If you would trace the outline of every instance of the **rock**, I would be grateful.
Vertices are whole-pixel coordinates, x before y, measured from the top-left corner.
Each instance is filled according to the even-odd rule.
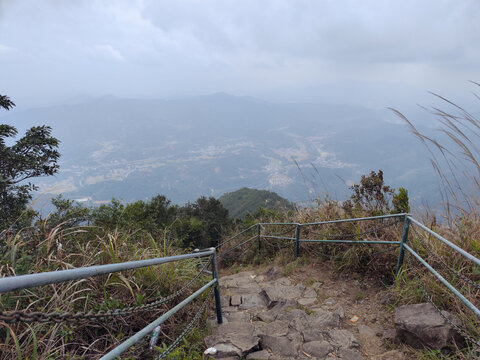
[[[265,281],[265,276],[263,275],[258,275],[260,276],[256,276],[254,280],[258,283]]]
[[[234,356],[241,357],[242,353],[240,349],[230,343],[220,343],[215,345],[217,352],[215,356],[215,358],[223,358],[231,356]]]
[[[260,294],[264,299],[266,304],[266,305],[269,309],[274,307],[279,301],[284,300],[283,296],[278,289],[277,289],[273,287],[268,287],[270,288],[263,289]]]
[[[392,350],[375,357],[374,356],[373,360],[404,360],[405,358],[404,354],[401,352],[397,350]]]
[[[319,329],[307,329],[302,332],[303,338],[304,338],[304,342],[319,341],[325,340],[324,339],[324,337],[322,333]]]
[[[249,322],[250,320],[250,315],[244,312],[238,311],[236,312],[234,312],[228,313],[224,315],[224,320],[225,318],[229,321],[227,322]],[[216,317],[215,320],[216,322]]]
[[[260,333],[261,345],[263,349],[267,349],[271,351],[276,354],[284,356],[293,356],[297,355],[298,349],[301,344],[290,340],[285,337],[280,337],[261,334]]]
[[[314,304],[316,302],[316,298],[300,298],[299,300],[298,298],[298,303],[304,306],[306,306]]]
[[[271,267],[266,271],[264,275],[266,276],[269,281],[282,275],[283,274],[282,270],[277,267],[273,266],[274,267]]]
[[[383,327],[379,325],[380,326],[377,326],[373,329],[375,333],[376,336],[380,337],[382,336],[384,332],[384,328]]]
[[[239,306],[242,302],[242,297],[239,295],[233,295],[230,300],[230,305],[233,306]]]
[[[340,317],[338,313],[328,311],[321,309],[315,309],[315,314],[308,317],[309,322],[312,327],[320,328],[331,327],[339,327]]]
[[[298,306],[298,303],[294,300],[290,299],[290,300],[280,302],[274,306],[274,307],[269,310],[260,311],[256,313],[256,317],[260,320],[267,322],[270,322],[274,320],[281,314],[289,309],[294,308]]]
[[[339,358],[343,360],[364,360],[365,358],[358,352],[353,350],[345,349],[341,349],[338,353]]]
[[[302,295],[302,297],[307,298],[317,298],[317,294],[315,290],[311,288],[306,288]]]
[[[394,329],[385,329],[382,334],[382,338],[387,341],[394,342],[395,342],[396,338],[396,330]]]
[[[247,294],[242,296],[242,301],[238,308],[241,310],[249,309],[253,307],[260,306],[265,306],[265,304],[264,300],[260,295],[256,294]]]
[[[340,305],[336,305],[333,311],[332,310],[333,314],[339,315],[337,316],[341,319],[344,319],[345,317],[345,315],[343,307]]]
[[[336,303],[335,299],[331,298],[329,298],[325,300],[325,304],[330,305],[334,305]]]
[[[398,338],[403,342],[415,348],[421,348],[424,346],[437,350],[452,347],[454,343],[458,345],[464,342],[457,332],[452,328],[430,303],[420,303],[422,304],[407,305],[401,306],[396,309],[395,318],[396,333]],[[444,310],[442,313],[453,322],[460,325],[458,320],[454,316]]]
[[[288,323],[290,327],[295,328],[299,333],[311,327],[308,320],[309,316],[301,309],[293,309],[284,313],[279,315],[278,318]]]
[[[266,350],[262,350],[260,351],[254,352],[247,355],[246,360],[266,360],[270,359],[270,353]]]
[[[224,348],[227,353],[225,356],[230,356],[230,352],[234,351],[234,355],[243,356],[258,347],[259,339],[255,333],[255,328],[251,323],[237,322],[228,322],[230,323],[222,324],[215,329],[215,333],[205,338],[205,344],[209,347],[215,347],[218,351],[218,346]],[[219,353],[217,357],[221,357]]]
[[[309,355],[314,356],[320,358],[325,358],[328,354],[329,353],[334,350],[333,346],[327,342],[325,341],[312,341],[304,344],[303,345],[303,351]]]
[[[264,323],[266,324],[260,328],[258,333],[261,334],[276,336],[285,336],[288,334],[289,328],[289,324],[286,322],[280,320],[276,320],[276,321],[268,323]]]
[[[292,284],[290,279],[286,277],[283,277],[276,280],[274,281],[275,285],[289,286],[293,285]]]
[[[353,334],[346,330],[339,329],[335,329],[328,332],[328,336],[331,344],[338,348],[346,349],[357,348],[360,346],[357,340],[353,335]]]

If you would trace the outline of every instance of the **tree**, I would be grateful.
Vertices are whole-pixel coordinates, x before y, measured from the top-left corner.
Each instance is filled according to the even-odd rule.
[[[232,224],[228,214],[228,210],[223,206],[221,202],[213,197],[207,198],[202,196],[194,203],[189,203],[180,209],[181,217],[181,221],[177,227],[177,234],[182,241],[185,247],[191,245],[195,247],[202,248],[216,246],[220,241],[227,228]]]
[[[372,170],[368,176],[362,174],[360,184],[356,184],[349,188],[353,191],[350,200],[345,201],[343,207],[348,216],[353,216],[365,214],[372,216],[381,215],[391,213],[400,213],[409,211],[409,203],[408,192],[403,188],[399,188],[399,192],[395,194],[395,189],[385,184],[383,176],[383,171],[379,169],[378,173]]]
[[[24,214],[28,203],[32,198],[32,191],[37,190],[37,186],[31,183],[24,182],[31,178],[52,175],[58,171],[57,161],[60,156],[58,149],[59,140],[51,136],[51,128],[47,126],[38,126],[30,128],[24,135],[10,146],[7,145],[7,139],[14,138],[18,133],[17,129],[10,125],[0,124],[0,210],[2,215],[0,219],[0,231],[18,223],[19,218]],[[8,97],[0,94],[0,107],[8,111],[16,105]]]

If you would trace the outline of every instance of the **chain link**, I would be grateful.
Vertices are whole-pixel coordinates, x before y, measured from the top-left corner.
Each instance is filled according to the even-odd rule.
[[[257,239],[257,235],[254,236],[236,245],[224,252],[219,254],[218,257],[220,258],[228,254],[237,248],[255,239]]]
[[[189,324],[186,326],[182,332],[177,338],[164,352],[159,355],[158,359],[161,360],[166,358],[180,343],[196,325],[201,316],[204,312],[206,308],[208,302],[213,292],[214,288],[213,286],[209,294],[208,294],[201,307]]]
[[[435,304],[432,297],[428,292],[421,282],[420,278],[418,274],[412,265],[410,261],[409,253],[406,251],[405,255],[409,268],[411,269],[416,281],[425,297],[448,324],[451,326],[460,334],[472,344],[478,348],[480,348],[480,341],[476,340],[471,336],[465,330],[461,328],[445,315],[441,309]]]
[[[287,242],[285,245],[281,246],[274,243],[273,243],[265,238],[262,238],[263,243],[270,246],[275,248],[278,250],[280,250],[286,248],[296,243],[292,241]],[[280,240],[281,239],[277,239],[275,240]],[[274,240],[276,239],[272,239]]]
[[[478,284],[473,281],[464,275],[452,268],[447,265],[441,257],[430,248],[428,244],[424,241],[422,236],[417,230],[414,226],[411,226],[418,238],[422,244],[422,246],[442,264],[451,274],[456,276],[458,277],[465,282],[471,285],[480,290],[480,284]]]
[[[105,320],[109,318],[142,312],[149,311],[160,307],[164,304],[180,296],[192,286],[211,262],[211,256],[208,261],[204,263],[202,267],[195,276],[183,287],[174,293],[168,296],[146,304],[125,308],[121,308],[105,311],[101,310],[97,312],[92,311],[86,312],[75,312],[77,313],[67,312],[63,313],[59,312],[51,312],[47,313],[43,312],[27,312],[23,310],[8,312],[4,312],[0,311],[0,320],[7,323],[24,322],[28,323],[37,322],[43,323],[48,322],[63,322],[83,319],[81,320]]]

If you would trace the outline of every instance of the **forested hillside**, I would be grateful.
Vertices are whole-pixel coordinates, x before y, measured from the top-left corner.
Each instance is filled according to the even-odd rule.
[[[274,192],[247,188],[243,188],[236,191],[224,194],[218,199],[229,212],[230,218],[243,218],[248,213],[253,214],[261,207],[267,209],[285,210],[291,207],[291,203]]]

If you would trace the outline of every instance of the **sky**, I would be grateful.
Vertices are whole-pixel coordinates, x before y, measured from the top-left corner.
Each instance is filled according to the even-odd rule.
[[[224,92],[241,96],[253,96],[272,101],[304,102],[325,102],[359,104],[375,108],[408,106],[427,101],[429,90],[455,99],[469,99],[470,80],[480,82],[480,4],[477,0],[372,1],[368,0],[168,0],[83,0],[0,0],[0,94],[9,95],[20,107],[50,104],[81,96],[114,96],[144,98],[170,98]]]

